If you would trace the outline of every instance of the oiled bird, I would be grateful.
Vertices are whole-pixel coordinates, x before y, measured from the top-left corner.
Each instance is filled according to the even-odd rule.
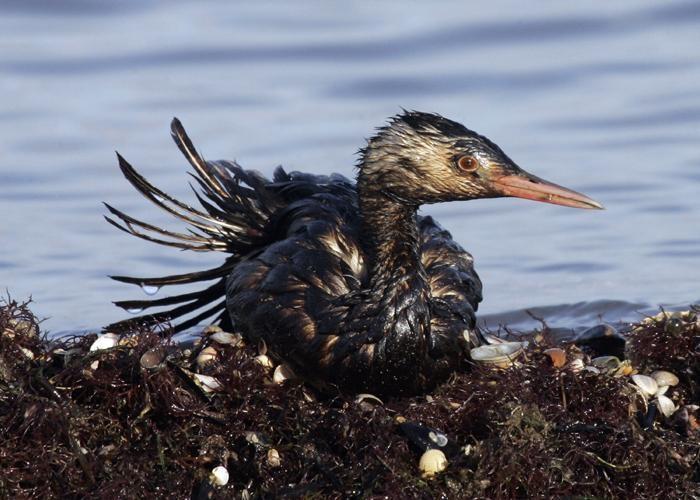
[[[481,341],[474,314],[482,297],[482,286],[470,255],[431,218],[417,215],[420,205],[447,201],[512,196],[579,208],[602,208],[600,204],[583,195],[541,179],[522,170],[495,143],[460,124],[435,114],[411,111],[392,117],[359,152],[356,184],[338,174],[327,176],[285,171],[279,166],[271,180],[232,161],[205,161],[195,149],[178,119],[172,121],[172,137],[195,171],[199,191],[194,191],[202,208],[192,208],[151,185],[119,155],[119,165],[124,175],[146,198],[191,225],[189,233],[172,232],[138,220],[108,205],[113,225],[141,238],[183,249],[228,253],[222,265],[213,269],[157,278],[113,277],[120,281],[151,287],[210,281],[214,282],[201,291],[155,299],[117,302],[124,309],[166,308],[109,326],[113,328],[137,322],[170,322],[179,330],[209,320],[240,332],[251,341],[264,340],[274,357],[292,364],[303,376],[351,391],[368,390],[376,394],[405,394],[428,390],[466,362],[468,349]]]

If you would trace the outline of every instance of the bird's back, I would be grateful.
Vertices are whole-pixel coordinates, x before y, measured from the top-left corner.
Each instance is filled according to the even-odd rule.
[[[370,352],[377,339],[371,339],[373,324],[379,320],[382,305],[370,290],[367,248],[363,245],[357,195],[354,184],[339,175],[329,177],[295,173],[288,175],[279,169],[269,189],[284,199],[283,208],[272,215],[269,230],[273,241],[237,265],[229,277],[227,288],[227,306],[234,323],[248,338],[265,340],[279,358],[293,363],[302,373],[361,389],[372,389],[371,385],[352,378],[360,363],[372,364]],[[431,378],[441,378],[456,367],[464,357],[467,337],[475,335],[475,310],[481,299],[481,283],[473,268],[473,259],[430,217],[419,217],[421,241],[419,250],[430,286],[430,305],[431,313],[429,349]]]

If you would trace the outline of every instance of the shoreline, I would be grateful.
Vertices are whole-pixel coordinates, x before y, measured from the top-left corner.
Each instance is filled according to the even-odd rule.
[[[149,493],[158,497],[188,494],[193,498],[243,498],[283,496],[332,497],[385,495],[391,498],[552,496],[573,495],[646,497],[696,495],[700,492],[700,323],[696,308],[684,313],[662,313],[632,325],[626,343],[624,360],[596,368],[602,353],[574,344],[555,344],[545,322],[515,362],[502,370],[472,363],[428,395],[379,399],[371,395],[350,395],[314,388],[274,361],[262,346],[249,346],[237,334],[209,326],[195,345],[186,347],[171,342],[164,327],[157,331],[133,331],[121,338],[90,335],[46,342],[28,305],[8,300],[0,306],[0,426],[6,431],[0,457],[0,496],[109,496],[132,497]],[[671,372],[680,380],[661,395],[643,394],[632,375],[648,375],[659,369]],[[431,473],[418,467],[426,453],[445,457]],[[676,409],[666,417],[659,410],[664,395]]]

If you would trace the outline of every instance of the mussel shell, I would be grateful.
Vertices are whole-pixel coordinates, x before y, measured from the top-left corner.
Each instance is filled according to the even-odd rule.
[[[593,352],[596,357],[605,356],[615,356],[621,360],[625,360],[625,352],[626,340],[612,325],[602,324],[588,329],[577,335],[574,341],[577,346],[589,348]]]
[[[423,453],[430,449],[437,449],[441,450],[448,456],[452,456],[459,452],[459,446],[451,438],[441,431],[415,422],[406,422],[399,425],[400,430],[407,438],[412,449],[419,453]]]

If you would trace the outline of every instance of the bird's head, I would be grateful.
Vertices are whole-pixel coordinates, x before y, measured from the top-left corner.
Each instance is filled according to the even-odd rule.
[[[601,209],[602,205],[584,195],[541,179],[523,170],[514,162],[493,142],[460,124],[436,114],[411,111],[395,116],[371,138],[363,151],[358,180],[362,189],[381,193],[398,201],[415,206],[427,203],[497,197],[516,197],[578,208]]]

